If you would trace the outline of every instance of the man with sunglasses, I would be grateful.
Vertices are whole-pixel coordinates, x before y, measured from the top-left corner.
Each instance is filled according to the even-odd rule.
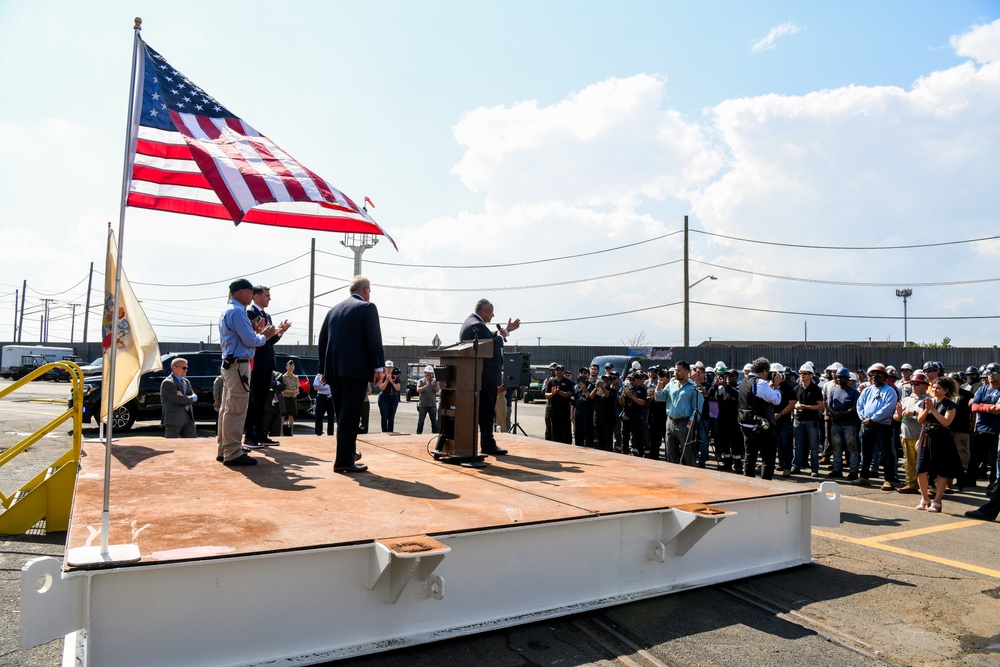
[[[862,463],[859,479],[854,483],[860,486],[868,486],[873,455],[876,447],[881,454],[884,476],[884,483],[880,489],[887,491],[896,490],[898,480],[896,472],[897,460],[895,447],[892,441],[892,418],[895,413],[899,394],[894,386],[887,383],[888,375],[885,365],[876,363],[868,368],[869,385],[862,391],[858,400],[857,411],[862,423],[861,439]]]
[[[976,425],[971,444],[971,450],[967,478],[962,486],[975,487],[980,467],[985,460],[988,469],[989,483],[987,494],[996,490],[998,441],[1000,437],[1000,364],[993,362],[986,367],[987,384],[979,387],[971,403],[972,412],[976,417]]]
[[[176,357],[171,361],[171,373],[162,381],[160,389],[161,409],[161,419],[165,429],[165,438],[195,438],[197,434],[193,413],[193,406],[197,401],[197,397],[190,383],[186,378],[188,367],[187,359]]]

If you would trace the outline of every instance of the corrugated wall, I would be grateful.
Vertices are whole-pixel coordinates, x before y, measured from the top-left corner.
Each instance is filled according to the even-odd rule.
[[[812,361],[817,368],[821,369],[836,361],[852,369],[865,369],[876,361],[897,366],[907,362],[917,368],[927,360],[940,361],[950,370],[963,370],[970,365],[978,366],[1000,360],[1000,351],[996,348],[903,348],[899,345],[887,346],[856,344],[845,344],[838,347],[803,344],[788,346],[761,345],[757,346],[729,345],[708,343],[687,350],[679,346],[674,348],[674,360],[684,359],[692,363],[699,360],[712,365],[722,360],[728,367],[742,368],[744,364],[760,356],[797,368],[806,361]],[[531,354],[531,364],[546,364],[557,362],[574,371],[589,364],[595,356],[613,354],[627,354],[624,346],[511,346],[505,351]],[[431,356],[430,347],[390,345],[385,347],[387,358],[400,365],[418,362],[421,357]],[[50,342],[43,345],[55,347],[72,347],[77,354],[89,361],[101,355],[100,342],[84,344],[78,343]],[[218,344],[161,342],[159,347],[163,353],[205,349],[219,350]],[[316,348],[305,345],[277,345],[278,352],[303,356],[316,356]],[[40,345],[29,341],[22,345]],[[2,345],[18,344],[3,341]]]

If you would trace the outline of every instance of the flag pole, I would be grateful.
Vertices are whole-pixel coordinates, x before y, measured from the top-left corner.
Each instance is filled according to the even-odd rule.
[[[111,337],[108,373],[104,388],[104,404],[107,408],[104,473],[103,503],[100,547],[82,547],[71,549],[67,561],[73,565],[99,565],[112,566],[119,563],[137,562],[141,559],[137,544],[109,545],[110,517],[110,490],[111,450],[113,438],[114,387],[121,292],[122,262],[126,206],[134,153],[132,147],[136,140],[138,120],[142,90],[136,87],[137,76],[144,67],[144,58],[140,60],[139,44],[142,19],[137,16],[134,20],[134,38],[126,141],[124,158],[116,258],[113,306],[110,328]],[[109,238],[111,232],[109,223]]]

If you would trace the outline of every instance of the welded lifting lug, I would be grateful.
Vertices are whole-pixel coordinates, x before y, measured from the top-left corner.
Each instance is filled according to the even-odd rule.
[[[650,542],[650,560],[665,562],[670,546],[675,547],[674,555],[682,556],[713,527],[729,516],[734,516],[737,512],[700,504],[676,506],[662,513],[661,539]]]
[[[396,603],[408,583],[416,576],[417,581],[426,582],[451,548],[428,536],[423,535],[375,540],[373,544],[373,555],[369,562],[368,590],[373,590],[381,581],[386,580],[385,602],[389,604]],[[443,580],[439,576],[433,586],[425,587],[431,592],[425,596],[435,599],[443,599]]]
[[[840,505],[840,487],[836,482],[824,481],[812,496],[811,517],[811,523],[815,526],[839,528],[841,524]]]

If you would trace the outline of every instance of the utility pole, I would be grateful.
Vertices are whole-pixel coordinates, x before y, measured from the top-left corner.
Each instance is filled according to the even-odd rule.
[[[12,341],[18,340],[17,336],[18,330],[18,308],[19,298],[20,294],[18,290],[15,290],[15,300],[14,313],[13,330]]]
[[[690,325],[689,312],[689,292],[690,288],[689,281],[689,227],[688,216],[684,215],[684,222],[683,253],[683,285],[684,289],[683,294],[684,299],[683,322],[684,332],[683,330],[684,353],[688,357],[688,349],[690,341],[689,334]]]
[[[72,344],[74,339],[75,329],[75,322],[76,308],[80,305],[75,303],[70,304],[72,309],[71,324],[70,343]]]
[[[22,294],[20,309],[20,313],[18,330],[17,341],[18,343],[22,342],[23,324],[24,310],[24,306],[26,299],[26,278],[23,282],[22,290],[21,294]]]
[[[82,341],[85,345],[87,342],[87,333],[89,321],[89,315],[91,299],[91,291],[94,267],[94,263],[90,262],[90,269],[88,281],[88,285],[84,315],[83,334]]]
[[[313,345],[314,337],[314,317],[315,295],[315,238],[311,238],[310,263],[310,280],[309,303],[308,328],[308,343],[310,347]]]
[[[372,248],[378,243],[378,236],[372,234],[354,233],[345,233],[341,245],[354,251],[354,276],[362,275],[362,265],[361,258],[365,250]]]
[[[908,298],[912,297],[912,289],[908,288],[904,289],[896,289],[896,296],[903,298],[904,314],[904,350],[908,345],[907,316],[907,306]]]
[[[55,299],[43,298],[44,306],[43,325],[41,342],[48,342],[48,335],[50,315],[50,303]]]

